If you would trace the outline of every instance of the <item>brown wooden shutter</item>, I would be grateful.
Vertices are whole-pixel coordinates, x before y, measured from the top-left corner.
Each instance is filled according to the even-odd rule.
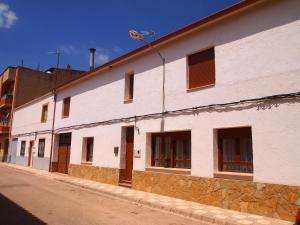
[[[201,87],[213,84],[215,83],[215,63],[214,48],[212,48],[204,51],[193,54],[188,57],[189,73],[189,89],[194,88]]]
[[[64,117],[68,117],[70,112],[70,97],[66,98],[65,97],[64,102],[63,115]]]

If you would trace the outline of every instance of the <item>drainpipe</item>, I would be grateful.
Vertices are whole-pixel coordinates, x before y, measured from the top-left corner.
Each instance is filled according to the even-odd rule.
[[[53,93],[54,99],[54,106],[53,115],[52,122],[51,137],[51,142],[50,155],[49,168],[49,172],[53,171],[52,170],[52,158],[54,145],[53,141],[54,143],[54,131],[55,119],[56,109],[57,95],[54,89]]]

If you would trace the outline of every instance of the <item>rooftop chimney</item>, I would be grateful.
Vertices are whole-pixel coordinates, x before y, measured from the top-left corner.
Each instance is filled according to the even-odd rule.
[[[94,68],[94,63],[95,53],[96,49],[95,48],[91,48],[89,49],[90,51],[90,70],[93,70]]]

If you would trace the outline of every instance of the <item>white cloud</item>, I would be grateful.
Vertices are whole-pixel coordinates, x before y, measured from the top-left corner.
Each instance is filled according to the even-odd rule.
[[[118,53],[122,53],[123,51],[123,49],[117,46],[113,47],[113,52]]]
[[[9,28],[17,21],[18,17],[17,17],[15,12],[11,10],[10,9],[8,5],[3,3],[0,3],[0,28]]]
[[[61,51],[67,54],[78,54],[79,52],[79,50],[72,45],[61,45],[60,48]]]
[[[102,53],[101,53],[95,56],[95,63],[99,65],[102,64],[103,64],[109,61],[109,57],[108,54]]]

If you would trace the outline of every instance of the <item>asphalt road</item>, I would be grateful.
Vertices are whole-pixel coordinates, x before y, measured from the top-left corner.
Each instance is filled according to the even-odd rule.
[[[191,225],[200,224],[197,221],[162,211],[157,210],[126,201],[108,197],[99,193],[91,191],[50,179],[42,177],[11,168],[0,166],[0,225],[40,225],[44,224],[77,225],[151,225]]]

